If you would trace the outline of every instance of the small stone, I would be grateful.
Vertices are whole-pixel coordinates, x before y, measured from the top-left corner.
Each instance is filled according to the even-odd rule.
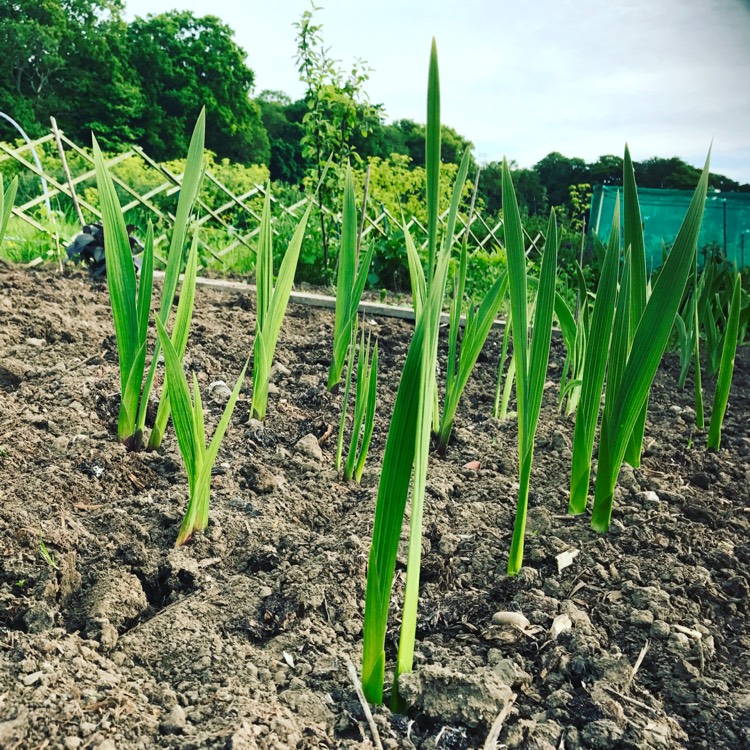
[[[43,671],[37,671],[30,674],[24,676],[22,679],[23,684],[27,687],[33,685],[40,680],[43,675]]]
[[[96,750],[116,750],[116,746],[113,740],[106,738],[97,746]]]
[[[296,443],[295,448],[297,452],[309,458],[322,463],[323,457],[323,453],[316,437],[312,434],[308,434],[304,436]]]
[[[82,741],[79,737],[75,736],[69,736],[65,738],[63,742],[65,750],[77,750],[82,743]]]
[[[642,627],[649,627],[655,622],[653,613],[649,610],[640,610],[636,609],[631,612],[630,619],[631,624]]]
[[[554,449],[558,450],[562,450],[570,447],[569,439],[565,436],[563,432],[559,430],[555,430],[551,437],[551,444]]]
[[[43,339],[31,337],[26,338],[24,343],[28,346],[36,348],[42,348],[46,345],[46,341]]]
[[[550,635],[554,640],[561,634],[571,630],[572,626],[572,621],[568,614],[563,614],[556,616],[550,629]]]
[[[179,704],[175,704],[160,725],[160,732],[163,734],[174,734],[181,733],[186,724],[186,715],[184,710]]]
[[[209,397],[217,404],[226,404],[231,397],[232,392],[224,380],[219,380],[211,383],[208,388]]]
[[[280,393],[279,389],[277,385],[273,383],[269,383],[268,386],[267,391],[269,395],[276,395]]]
[[[636,498],[642,505],[645,509],[655,509],[659,507],[661,501],[657,493],[652,490],[649,490],[637,493]]]
[[[259,597],[263,599],[270,597],[273,593],[272,589],[268,586],[261,586],[258,592]]]
[[[26,625],[28,634],[36,634],[44,632],[54,627],[55,621],[55,613],[49,606],[42,602],[37,602],[27,610],[23,616],[23,620]]]
[[[514,627],[524,631],[530,627],[531,623],[522,613],[509,611],[501,611],[494,614],[492,618],[492,625],[509,626]]]
[[[668,649],[673,652],[678,653],[690,652],[692,646],[689,638],[685,634],[677,632],[672,632],[669,637],[668,642]]]
[[[82,735],[85,737],[91,734],[96,730],[97,727],[95,723],[85,721],[80,723],[79,729]]]

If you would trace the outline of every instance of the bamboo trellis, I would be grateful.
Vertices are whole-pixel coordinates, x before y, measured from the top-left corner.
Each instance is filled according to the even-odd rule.
[[[49,235],[54,233],[38,219],[38,211],[42,204],[56,197],[74,201],[88,222],[102,219],[98,208],[87,201],[81,188],[95,177],[93,158],[87,151],[53,126],[53,131],[34,141],[14,148],[0,141],[0,165],[9,159],[15,161],[22,169],[39,178],[43,188],[40,193],[13,208],[13,214],[39,231]],[[260,230],[260,211],[250,203],[251,199],[265,198],[267,187],[257,183],[240,195],[235,194],[207,169],[206,180],[222,199],[214,206],[205,195],[198,198],[199,216],[194,226],[221,228],[227,235],[226,245],[216,248],[203,242],[203,249],[220,261],[236,249],[244,248],[251,253],[255,252],[254,239]],[[157,243],[165,240],[175,220],[174,214],[153,202],[158,196],[169,198],[179,192],[182,177],[152,158],[138,145],[105,161],[110,168],[136,158],[162,178],[157,185],[141,193],[110,169],[114,182],[122,192],[124,213],[139,207],[146,210],[158,228]],[[456,237],[460,242],[466,234],[471,249],[487,248],[491,243],[499,244],[498,234],[502,227],[502,220],[488,223],[479,211],[474,210],[470,220],[459,214]],[[59,137],[59,151],[62,156],[64,150],[76,155],[84,167],[77,175],[70,175],[67,183],[56,178],[58,164],[64,166],[62,158],[47,154],[48,167],[41,170],[32,162],[30,150],[45,147],[56,142]],[[380,209],[373,216],[369,210],[364,221],[363,238],[388,237],[394,230],[402,228],[402,221],[381,204]],[[277,211],[299,219],[311,200],[316,209],[329,216],[334,223],[340,222],[340,217],[312,196],[307,196],[287,206],[272,193],[271,198]],[[407,229],[418,232],[417,242],[426,248],[428,231],[416,216],[404,220]],[[541,234],[527,236],[531,247],[537,247]],[[243,229],[238,229],[233,221],[238,215],[230,212],[241,212]],[[439,221],[444,225],[448,210],[439,215]],[[276,221],[272,229],[278,234]]]

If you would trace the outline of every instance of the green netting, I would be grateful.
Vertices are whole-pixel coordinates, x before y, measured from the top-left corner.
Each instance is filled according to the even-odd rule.
[[[721,252],[740,269],[750,265],[750,193],[709,192],[699,239],[699,262],[702,263],[709,252]],[[638,188],[642,216],[648,269],[652,270],[661,264],[664,251],[671,246],[687,211],[692,195],[690,191]],[[617,186],[599,186],[594,186],[589,225],[605,242],[609,234],[616,197],[619,192],[622,206],[622,188]]]

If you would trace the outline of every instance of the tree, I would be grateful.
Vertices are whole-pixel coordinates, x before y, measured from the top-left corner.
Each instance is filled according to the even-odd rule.
[[[256,100],[260,109],[262,121],[268,135],[270,150],[270,160],[269,164],[271,179],[294,185],[301,184],[307,168],[307,163],[303,155],[301,142],[304,132],[302,121],[307,108],[303,99],[293,102],[284,92],[263,90]]]
[[[592,184],[611,185],[621,185],[623,174],[623,161],[622,157],[614,155],[606,155],[598,157],[597,161],[588,165],[588,177],[587,181]]]
[[[60,126],[74,139],[89,140],[91,130],[96,130],[105,148],[116,148],[139,137],[142,132],[133,124],[144,108],[136,76],[123,51],[122,39],[126,23],[121,18],[122,2],[115,0],[0,0],[0,106],[0,110],[10,114],[34,137],[48,130],[50,116],[55,116]],[[6,133],[6,125],[1,124],[0,137],[16,138],[15,131]]]
[[[327,181],[319,187],[319,199],[321,206],[327,206],[338,199],[332,194],[340,182],[339,170],[351,161],[358,163],[362,161],[355,147],[354,136],[358,131],[362,137],[366,137],[374,125],[380,122],[380,108],[370,104],[364,86],[369,78],[369,68],[365,62],[356,59],[347,73],[340,68],[338,62],[330,57],[323,43],[322,25],[313,22],[313,16],[316,6],[312,5],[311,9],[304,11],[299,22],[293,24],[297,30],[297,62],[300,79],[306,87],[307,111],[303,118],[304,135],[302,139],[303,155],[310,161],[315,181],[321,182],[324,168],[329,159],[333,157],[333,169],[329,170]],[[328,244],[325,218],[322,209],[320,215],[324,270],[328,268]]]
[[[700,170],[686,163],[677,157],[667,158],[654,157],[634,165],[635,172],[639,187],[644,187],[668,189],[694,190],[700,176]]]
[[[142,144],[155,159],[164,160],[180,156],[187,152],[189,135],[203,105],[207,111],[206,147],[221,157],[244,163],[268,164],[270,156],[269,140],[261,119],[260,106],[249,98],[255,78],[253,72],[246,64],[246,52],[234,41],[232,29],[215,16],[198,17],[189,11],[171,11],[166,13],[135,19],[127,29],[127,48],[131,63],[138,74],[145,105],[138,123],[143,132]]]
[[[587,181],[587,166],[584,160],[579,158],[568,158],[557,152],[552,152],[534,165],[534,169],[538,174],[541,182],[546,189],[549,202],[552,206],[564,206],[569,209],[569,187]]]

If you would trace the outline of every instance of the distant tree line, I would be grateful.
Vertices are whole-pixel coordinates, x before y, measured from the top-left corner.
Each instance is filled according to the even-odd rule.
[[[202,106],[208,108],[206,146],[218,156],[238,163],[267,165],[272,179],[296,186],[317,170],[331,143],[338,156],[360,163],[374,156],[386,161],[392,153],[408,156],[412,169],[424,165],[424,125],[407,119],[386,124],[383,105],[369,103],[364,90],[368,69],[361,63],[345,76],[327,56],[320,31],[309,10],[296,25],[300,76],[307,88],[304,98],[293,102],[284,92],[264,91],[254,97],[255,77],[230,27],[214,16],[199,17],[189,11],[171,11],[125,22],[123,0],[0,0],[0,110],[15,118],[33,138],[47,131],[51,114],[71,138],[87,144],[92,130],[107,150],[117,151],[136,143],[160,161],[181,157],[187,152],[189,134]],[[572,217],[586,189],[595,184],[619,184],[622,172],[622,157],[606,155],[591,163],[552,152],[530,168],[514,168],[519,201],[528,215],[544,215],[551,205],[565,207]],[[636,164],[636,176],[641,187],[693,189],[700,171],[678,158],[653,158]],[[499,162],[483,164],[479,196],[490,213],[501,209]],[[443,128],[442,158],[456,164],[471,141],[447,126]],[[713,189],[750,191],[750,187],[715,173],[710,179]],[[0,140],[15,140],[17,133],[0,119]],[[324,124],[334,122],[333,132],[322,132]]]

